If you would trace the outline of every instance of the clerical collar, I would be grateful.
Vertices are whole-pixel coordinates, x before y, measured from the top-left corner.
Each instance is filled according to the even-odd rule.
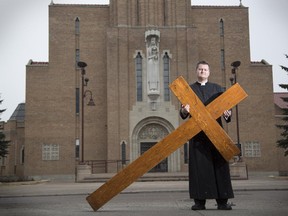
[[[208,81],[202,82],[202,83],[198,81],[196,82],[202,86],[205,86]]]

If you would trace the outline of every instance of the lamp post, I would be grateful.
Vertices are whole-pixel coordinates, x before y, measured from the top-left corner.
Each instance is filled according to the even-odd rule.
[[[231,63],[232,68],[231,72],[233,77],[230,78],[231,85],[232,85],[236,83],[237,83],[237,72],[239,65],[240,67],[241,62],[240,61],[236,61]],[[238,105],[235,106],[236,110],[236,123],[237,139],[237,145],[240,150],[240,154],[238,156],[240,160],[241,157],[241,146],[240,142],[239,127],[239,122],[238,109]]]
[[[89,90],[84,91],[84,87],[87,86],[89,79],[84,77],[86,73],[85,69],[87,65],[85,62],[82,62],[80,60],[77,64],[79,68],[80,66],[81,72],[81,163],[85,162],[84,161],[84,100],[87,94],[88,95],[89,93],[90,97],[89,101],[87,105],[90,106],[95,106],[95,104],[92,97],[92,92]]]

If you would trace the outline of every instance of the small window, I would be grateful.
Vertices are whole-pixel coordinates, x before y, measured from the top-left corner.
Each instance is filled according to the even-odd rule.
[[[57,144],[43,144],[42,147],[42,160],[59,160],[59,145]]]
[[[253,141],[249,141],[251,142],[245,142],[244,145],[244,153],[245,157],[261,157],[261,147],[259,142]]]

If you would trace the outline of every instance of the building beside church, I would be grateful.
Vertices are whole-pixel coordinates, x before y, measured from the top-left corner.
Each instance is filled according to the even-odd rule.
[[[273,96],[272,66],[265,61],[251,62],[250,56],[248,8],[242,5],[230,6],[195,6],[191,0],[150,1],[146,0],[129,1],[125,0],[111,0],[108,5],[49,4],[49,62],[37,62],[30,60],[26,66],[26,84],[25,125],[21,147],[16,152],[16,157],[23,158],[14,163],[10,174],[21,172],[23,176],[39,177],[72,178],[75,174],[75,168],[78,163],[94,163],[93,173],[114,173],[132,161],[183,123],[179,115],[180,103],[169,89],[169,84],[181,75],[191,84],[196,79],[195,68],[199,60],[209,61],[211,68],[210,81],[218,83],[226,90],[231,86],[231,62],[242,61],[237,71],[237,80],[250,96],[238,105],[240,138],[238,137],[235,117],[230,124],[223,126],[235,143],[240,139],[243,159],[249,170],[266,171],[279,171],[279,158],[283,157],[283,153],[276,146],[275,110]],[[187,145],[183,146],[154,168],[150,172],[186,172],[188,164]],[[84,62],[88,65],[83,69],[78,66],[78,62]],[[86,106],[92,97],[95,106]]]

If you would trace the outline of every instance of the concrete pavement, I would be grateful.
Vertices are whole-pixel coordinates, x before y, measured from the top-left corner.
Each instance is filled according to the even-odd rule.
[[[156,216],[166,215],[254,215],[284,215],[288,212],[288,177],[278,177],[276,173],[249,173],[249,180],[232,180],[235,198],[230,201],[237,204],[232,211],[222,211],[216,210],[215,201],[211,200],[207,201],[207,210],[195,212],[190,210],[192,202],[188,197],[188,181],[165,181],[143,182],[136,182],[131,185],[96,212],[94,213],[85,199],[88,194],[93,192],[104,183],[88,183],[56,182],[44,181],[21,183],[4,183],[0,184],[0,212],[11,215],[20,215],[24,216],[23,212],[26,209],[30,216],[34,213],[38,216],[45,215],[130,215],[158,215]],[[8,205],[15,206],[15,208],[4,208]]]
[[[100,182],[95,183],[91,182],[91,183],[59,182],[55,181],[43,180],[41,181],[4,183],[0,183],[0,197],[26,196],[63,195],[78,195],[82,194],[85,195],[93,192],[105,182],[99,183]],[[251,172],[249,176],[248,180],[232,180],[233,191],[242,191],[273,190],[288,190],[288,177],[283,177],[277,176],[277,173],[269,172]],[[129,193],[152,192],[169,192],[178,191],[188,192],[188,181],[151,181],[147,182],[135,182],[123,191],[122,193]]]

